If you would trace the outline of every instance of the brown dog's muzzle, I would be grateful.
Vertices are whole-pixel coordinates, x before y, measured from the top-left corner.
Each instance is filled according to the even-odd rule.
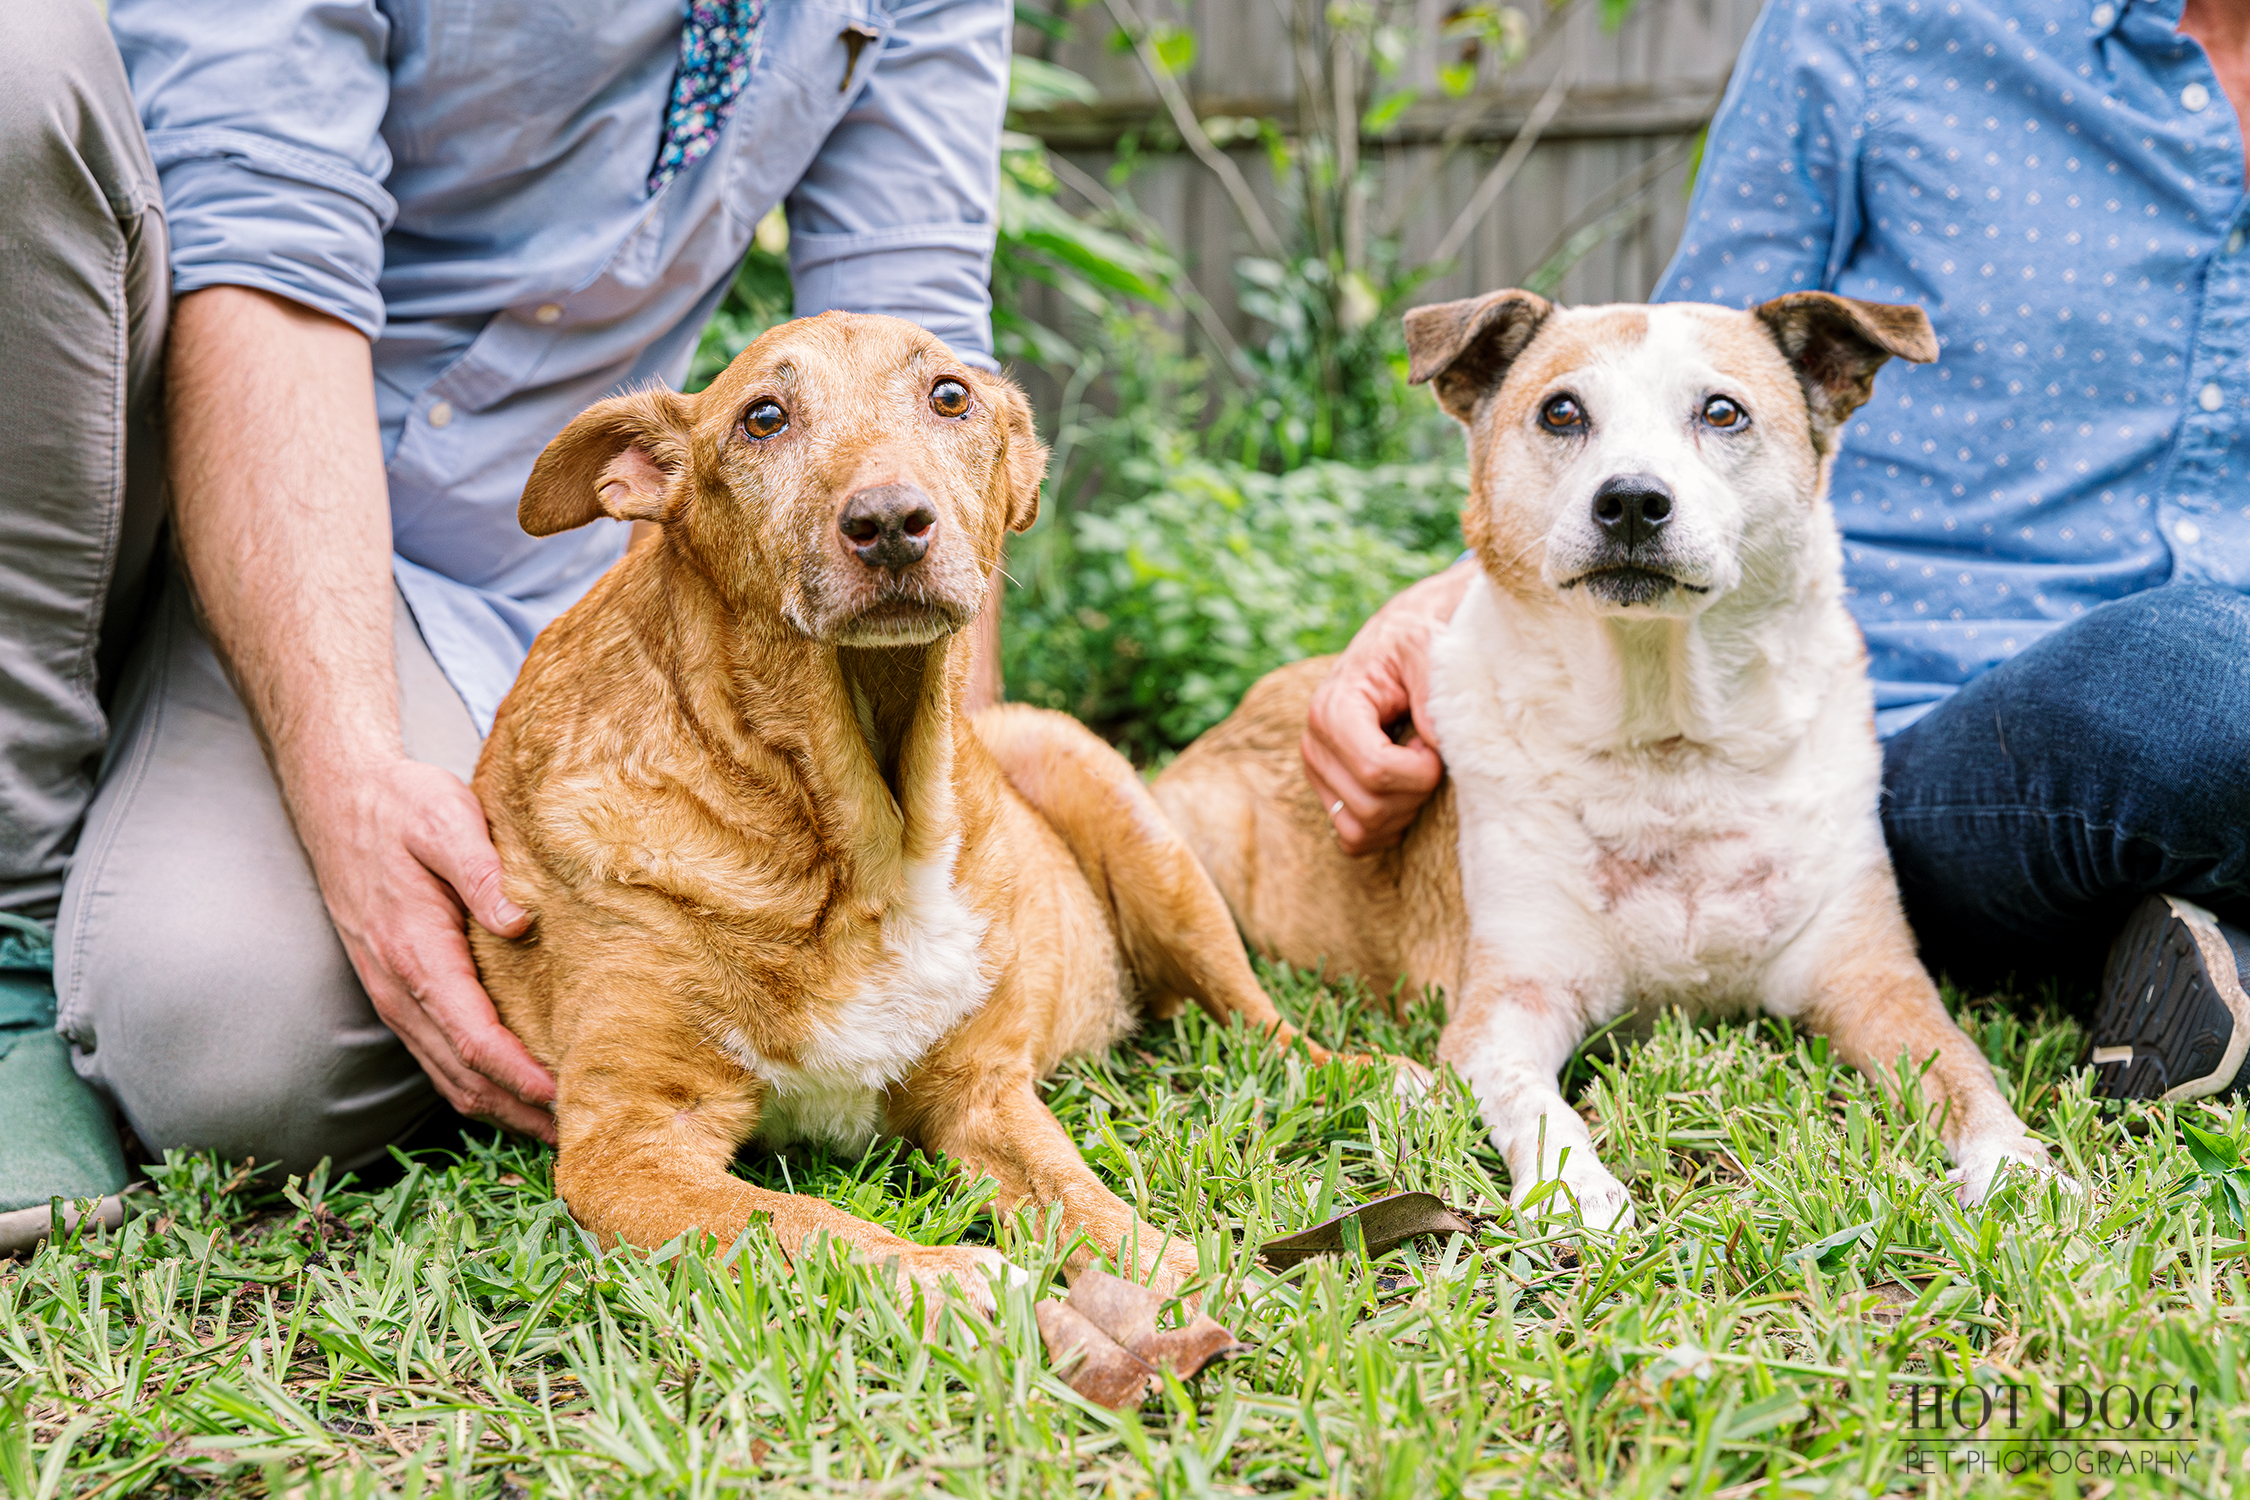
[[[929,549],[938,520],[935,504],[921,488],[909,483],[889,483],[862,489],[851,496],[839,516],[839,527],[847,549],[870,569],[900,571],[923,559]]]

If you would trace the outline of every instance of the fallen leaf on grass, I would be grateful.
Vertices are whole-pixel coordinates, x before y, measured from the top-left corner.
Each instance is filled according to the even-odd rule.
[[[1153,1386],[1160,1370],[1168,1370],[1184,1379],[1193,1377],[1215,1360],[1243,1351],[1230,1329],[1201,1314],[1178,1329],[1159,1329],[1157,1318],[1168,1299],[1163,1293],[1099,1270],[1088,1270],[1079,1277],[1066,1301],[1041,1301],[1034,1311],[1051,1360],[1073,1390],[1113,1410],[1139,1402]]]
[[[1305,1230],[1267,1242],[1258,1254],[1274,1267],[1286,1268],[1316,1255],[1345,1253],[1354,1247],[1347,1235],[1355,1234],[1368,1257],[1378,1256],[1419,1234],[1474,1234],[1474,1226],[1429,1192],[1404,1192],[1383,1197],[1347,1210]]]
[[[1082,1314],[1063,1301],[1049,1299],[1036,1304],[1035,1316],[1052,1365],[1071,1388],[1095,1403],[1114,1410],[1139,1403],[1158,1376],[1156,1369],[1109,1338]]]

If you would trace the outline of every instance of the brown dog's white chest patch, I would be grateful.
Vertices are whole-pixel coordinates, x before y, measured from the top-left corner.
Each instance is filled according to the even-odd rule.
[[[739,1028],[721,1039],[730,1056],[767,1085],[768,1095],[755,1138],[775,1144],[797,1140],[825,1140],[846,1148],[863,1149],[881,1126],[884,1092],[913,1070],[945,1036],[987,1001],[994,985],[981,951],[988,920],[961,900],[953,879],[958,850],[957,840],[931,858],[908,865],[902,892],[881,918],[881,954],[872,970],[812,1022],[792,1061],[764,1057]]]

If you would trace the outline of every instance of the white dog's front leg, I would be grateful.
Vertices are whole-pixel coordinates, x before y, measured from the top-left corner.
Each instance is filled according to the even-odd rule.
[[[1584,1014],[1574,995],[1558,988],[1522,980],[1472,984],[1441,1039],[1439,1057],[1469,1081],[1495,1145],[1509,1164],[1512,1202],[1520,1204],[1543,1183],[1560,1180],[1586,1226],[1607,1231],[1630,1227],[1634,1218],[1626,1189],[1600,1162],[1585,1124],[1561,1096],[1557,1077],[1585,1033]]]
[[[1807,934],[1792,961],[1777,968],[1768,1008],[1828,1037],[1836,1053],[1890,1092],[1902,1071],[1919,1072],[1925,1105],[1940,1116],[1939,1131],[1956,1168],[1947,1175],[1964,1207],[1982,1204],[2001,1168],[2012,1162],[2080,1191],[2078,1183],[2059,1172],[2045,1147],[2030,1138],[2022,1121],[2002,1096],[1985,1056],[1953,1021],[1916,954],[1887,865],[1872,870],[1823,927]],[[1788,1002],[1793,993],[1805,996],[1800,1005]]]

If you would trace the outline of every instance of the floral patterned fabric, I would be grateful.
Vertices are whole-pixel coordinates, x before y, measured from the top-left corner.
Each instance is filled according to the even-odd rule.
[[[647,184],[652,195],[707,154],[716,141],[735,100],[756,64],[758,38],[766,0],[690,0],[682,34],[679,65],[670,95],[663,140]]]

